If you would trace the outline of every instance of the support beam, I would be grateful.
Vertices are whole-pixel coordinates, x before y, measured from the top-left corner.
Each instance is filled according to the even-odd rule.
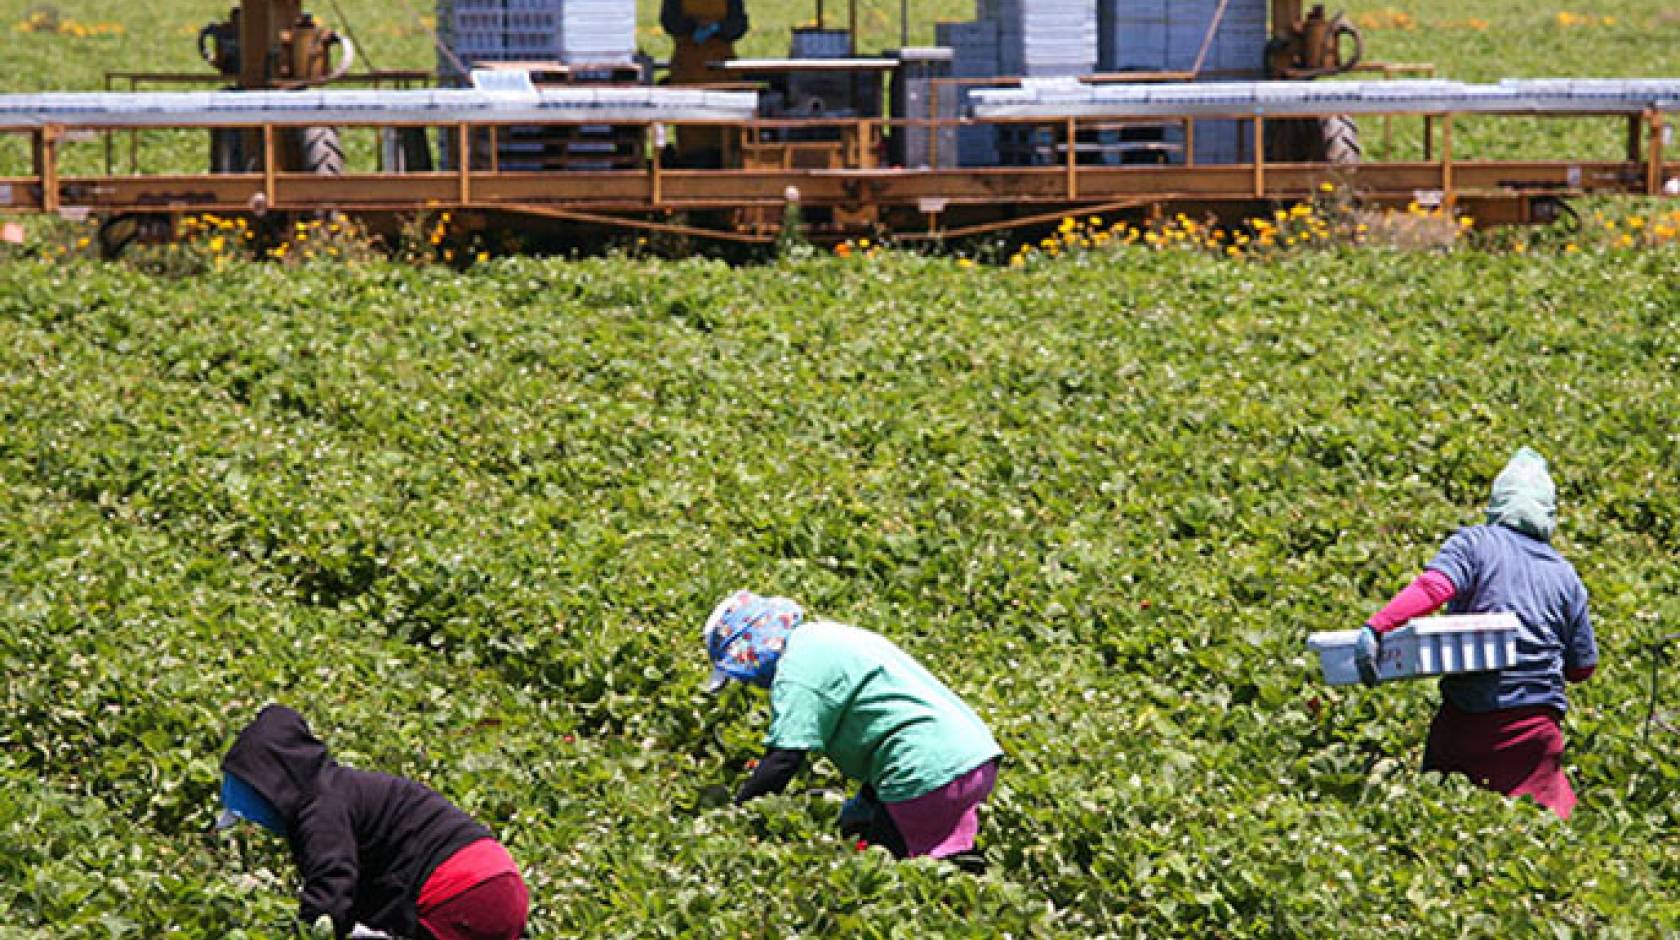
[[[276,130],[273,125],[264,125],[261,132],[262,150],[263,188],[266,209],[277,209],[279,205],[277,194],[277,161]]]
[[[1077,118],[1069,117],[1065,124],[1066,147],[1067,196],[1070,202],[1079,199],[1078,180],[1077,175],[1078,169],[1077,162],[1078,158],[1077,147]]]
[[[1453,173],[1453,138],[1454,116],[1450,114],[1442,115],[1442,140],[1441,183],[1444,207],[1451,208],[1456,202]]]
[[[663,148],[659,145],[658,134],[651,125],[645,129],[644,143],[650,150],[649,167],[651,202],[654,207],[661,207],[664,201],[663,190]]]
[[[458,171],[458,189],[457,196],[459,204],[463,207],[469,206],[472,197],[471,180],[471,169],[472,159],[470,125],[464,122],[456,126],[457,167]]]
[[[1659,111],[1651,111],[1648,116],[1650,126],[1649,143],[1649,151],[1646,170],[1646,191],[1648,195],[1655,196],[1663,194],[1664,178],[1664,114]]]
[[[42,128],[34,135],[34,155],[35,171],[41,187],[41,206],[43,211],[50,213],[58,212],[60,205],[59,167],[58,162],[59,142],[64,129],[55,125],[49,125]]]

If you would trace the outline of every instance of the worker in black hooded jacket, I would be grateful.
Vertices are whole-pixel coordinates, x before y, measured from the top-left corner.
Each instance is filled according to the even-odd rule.
[[[329,917],[337,937],[347,937],[357,923],[398,936],[458,940],[512,940],[522,935],[528,911],[528,891],[510,856],[485,827],[426,786],[408,779],[339,766],[296,711],[270,704],[241,733],[223,761],[223,811],[219,827],[247,819],[287,838],[303,879],[298,917],[308,925]]]

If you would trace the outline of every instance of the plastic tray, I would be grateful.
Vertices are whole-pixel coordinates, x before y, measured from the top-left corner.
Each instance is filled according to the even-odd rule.
[[[1516,660],[1517,618],[1511,613],[1422,617],[1384,635],[1377,665],[1378,679],[1384,681],[1463,673],[1495,671],[1511,666]],[[1324,678],[1330,685],[1352,685],[1360,681],[1353,653],[1359,630],[1313,633],[1308,639],[1308,648],[1317,653]]]

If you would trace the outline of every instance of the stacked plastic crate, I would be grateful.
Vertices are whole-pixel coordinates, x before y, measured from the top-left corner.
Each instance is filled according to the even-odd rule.
[[[953,77],[960,79],[999,77],[1049,78],[1087,75],[1096,69],[1098,26],[1096,0],[977,0],[977,22],[940,24],[938,42],[954,50]],[[963,129],[954,136],[958,160],[964,166],[1050,162],[1054,158],[1055,140],[1041,128],[983,126]],[[952,106],[965,110],[969,91],[977,85],[966,85]]]
[[[1098,48],[1097,5],[1089,0],[1026,0],[978,0],[980,17],[999,23],[1001,73],[1033,79],[1083,76],[1096,70]],[[1058,128],[1021,125],[1005,125],[997,128],[1000,162],[1013,165],[1045,165],[1063,162],[1065,132]]]
[[[616,82],[635,75],[636,7],[627,0],[439,0],[437,10],[439,37],[447,52],[440,51],[440,73],[449,84],[466,84],[462,69],[495,62],[560,62],[569,67],[571,82]],[[498,132],[495,153],[498,169],[512,171],[616,169],[636,163],[642,143],[637,129],[604,124],[560,127],[510,126]],[[473,146],[475,166],[490,162],[488,136]],[[445,134],[442,141],[446,165],[454,165],[453,140]]]
[[[437,8],[437,26],[439,42],[438,63],[439,74],[448,84],[465,85],[468,71],[475,62],[504,61],[505,0],[439,0]]]
[[[573,65],[603,65],[620,66],[630,64],[635,53],[636,35],[636,5],[628,0],[508,0],[511,13],[523,6],[546,6],[557,12],[558,54],[563,62]]]
[[[945,111],[955,115],[955,90],[950,82],[953,53],[949,47],[912,47],[898,50],[896,54],[899,64],[892,77],[892,113],[897,118],[919,121],[936,120]],[[939,139],[935,145],[935,127],[924,124],[907,124],[893,128],[892,137],[892,161],[905,168],[927,168],[933,166],[955,166],[954,140]]]
[[[880,95],[878,79],[864,77],[845,71],[795,71],[788,76],[785,83],[784,112],[795,116],[844,118],[879,115]],[[845,30],[804,27],[794,29],[790,51],[792,59],[845,59],[850,53],[851,35]]]
[[[455,60],[468,68],[481,63],[505,61],[557,61],[574,66],[621,66],[631,64],[635,53],[636,8],[626,0],[438,0],[437,15],[439,38],[450,54],[440,53],[440,73],[463,82],[465,77]]]
[[[1090,0],[977,0],[979,20],[995,22],[999,25],[999,74],[1027,77],[1079,76],[1093,72],[1098,59],[1097,6]]]
[[[1229,0],[1222,5],[1220,0],[1099,0],[1099,67],[1106,72],[1143,71],[1189,71],[1201,64],[1201,80],[1253,80],[1263,77],[1268,16],[1268,0]],[[1195,159],[1199,164],[1240,163],[1251,156],[1250,122],[1207,120],[1195,124]],[[1167,130],[1164,137],[1167,144],[1182,147],[1182,132],[1176,127]]]
[[[936,98],[935,111],[941,120],[953,120],[966,113],[970,92],[980,85],[975,81],[1000,77],[999,29],[996,20],[980,20],[972,22],[947,22],[936,24],[938,46],[952,48],[951,84],[938,83],[934,86]],[[970,166],[995,165],[998,161],[996,128],[991,126],[951,127],[940,129],[939,145],[940,164]]]

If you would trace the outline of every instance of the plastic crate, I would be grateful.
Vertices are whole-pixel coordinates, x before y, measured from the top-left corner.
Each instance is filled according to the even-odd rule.
[[[1496,671],[1515,664],[1518,619],[1511,613],[1428,617],[1417,619],[1384,635],[1377,664],[1378,679],[1382,682],[1439,675]],[[1360,681],[1354,655],[1359,630],[1314,633],[1308,639],[1308,648],[1318,654],[1323,677],[1330,685],[1352,685]]]

